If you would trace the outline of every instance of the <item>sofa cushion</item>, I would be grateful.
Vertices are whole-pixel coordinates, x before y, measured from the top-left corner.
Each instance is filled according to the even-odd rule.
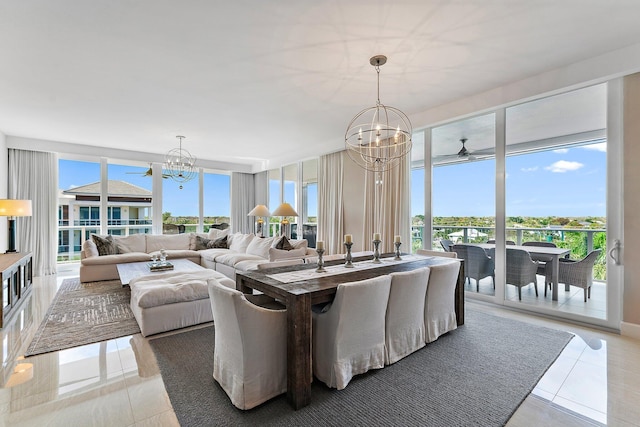
[[[132,252],[130,253],[109,255],[86,258],[82,260],[82,264],[86,266],[91,265],[104,265],[125,263],[136,262],[149,261],[152,257],[146,253]]]
[[[279,238],[274,246],[276,249],[283,250],[291,250],[295,248],[290,244],[290,243],[288,239],[285,235],[284,235]]]
[[[133,234],[128,236],[113,236],[113,239],[117,247],[118,253],[142,252],[146,252],[146,239],[145,234]]]
[[[230,253],[230,249],[217,248],[213,248],[215,249],[209,249],[198,251],[198,253],[202,259],[205,259],[212,262],[216,260],[217,257],[226,254]]]
[[[208,292],[207,281],[208,280],[216,277],[216,272],[209,270],[189,272],[173,272],[154,275],[143,276],[132,279],[130,283],[131,293],[131,301],[140,307],[147,308],[168,304],[209,298]]]
[[[280,259],[299,258],[304,258],[306,254],[306,248],[302,248],[289,250],[282,250],[275,248],[269,248],[269,260],[273,262]]]
[[[196,251],[187,249],[165,249],[165,253],[168,260],[174,259],[195,258],[200,258],[200,251]],[[155,251],[148,254],[152,256],[155,255],[160,258],[160,251]]]
[[[289,242],[293,248],[294,249],[307,248],[308,246],[308,241],[305,239],[300,239],[298,240],[289,240]]]
[[[235,233],[228,236],[228,247],[231,251],[241,253],[246,253],[246,249],[256,235],[252,234]]]
[[[97,248],[99,256],[113,255],[118,253],[116,245],[111,235],[104,236],[100,236],[95,234],[91,234],[91,237]]]
[[[257,255],[265,259],[265,260],[269,258],[269,249],[275,243],[276,237],[271,237],[269,238],[254,238],[249,244],[246,249],[246,253],[249,254]]]
[[[242,261],[254,260],[259,261],[264,261],[265,259],[259,256],[243,253],[229,252],[229,253],[217,256],[214,261],[217,263],[221,263],[228,266],[233,267],[238,263]]]
[[[174,250],[178,249],[183,250],[189,250],[190,238],[191,238],[190,234],[178,234],[174,235],[146,235],[146,252],[151,253],[163,249],[167,250],[169,249]]]
[[[234,268],[239,271],[249,271],[256,270],[258,269],[258,265],[261,264],[269,263],[268,259],[262,259],[260,260],[246,260],[238,262],[234,265]]]
[[[216,240],[217,239],[230,235],[230,229],[228,228],[224,230],[214,229],[216,228],[211,228],[208,233],[208,238]]]
[[[82,249],[85,258],[91,257],[95,257],[99,256],[99,253],[96,245],[92,239],[88,239],[83,242]]]

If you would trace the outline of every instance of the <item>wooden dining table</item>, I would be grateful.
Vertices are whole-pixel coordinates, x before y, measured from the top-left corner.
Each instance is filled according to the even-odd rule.
[[[533,260],[551,262],[552,270],[552,300],[557,302],[558,296],[559,259],[569,254],[571,249],[554,247],[534,246],[506,245],[506,249],[520,249],[528,252]],[[468,244],[466,245],[471,245],[478,246],[486,250],[495,248],[495,244],[484,243],[478,244]]]
[[[291,406],[296,410],[308,405],[311,401],[312,314],[312,305],[329,302],[333,300],[338,284],[346,282],[362,280],[399,271],[407,271],[426,266],[431,266],[451,262],[451,258],[403,255],[406,262],[390,262],[392,254],[388,254],[387,261],[383,255],[383,263],[374,267],[365,264],[366,269],[343,267],[344,261],[325,262],[325,266],[336,265],[344,271],[334,269],[329,275],[311,274],[309,278],[300,280],[290,279],[286,283],[276,278],[283,273],[305,273],[304,270],[316,269],[316,264],[303,264],[258,271],[236,272],[236,288],[245,293],[251,293],[254,289],[284,302],[287,308],[287,399]],[[455,307],[457,322],[459,326],[464,324],[464,278],[462,264],[461,266],[455,293]],[[354,258],[354,262],[371,263],[371,257],[363,259]]]

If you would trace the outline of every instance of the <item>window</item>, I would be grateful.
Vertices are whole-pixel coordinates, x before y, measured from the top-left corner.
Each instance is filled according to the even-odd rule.
[[[224,174],[208,173],[204,173],[204,215],[203,230],[207,233],[212,224],[230,223],[230,175]]]

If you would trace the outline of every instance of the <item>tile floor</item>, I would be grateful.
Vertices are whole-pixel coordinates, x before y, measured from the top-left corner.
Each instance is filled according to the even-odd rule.
[[[31,297],[1,331],[2,343],[2,369],[0,373],[0,426],[178,426],[147,339],[137,335],[33,357],[23,360],[21,356],[28,345],[59,285],[65,277],[77,276],[77,265],[63,265],[56,276],[36,278]],[[640,426],[640,341],[613,334],[521,313],[478,302],[468,301],[469,306],[496,315],[572,332],[576,335],[510,420],[507,426],[588,426],[597,425]]]

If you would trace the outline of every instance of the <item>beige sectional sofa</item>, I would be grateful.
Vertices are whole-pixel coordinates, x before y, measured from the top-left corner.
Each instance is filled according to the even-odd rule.
[[[111,255],[99,255],[97,247],[93,240],[89,239],[83,243],[81,254],[80,277],[81,282],[89,282],[119,279],[116,265],[122,263],[149,261],[154,254],[159,256],[160,250],[164,249],[168,259],[188,259],[207,268],[217,271],[234,280],[236,270],[246,271],[256,269],[258,264],[272,262],[281,259],[303,258],[316,252],[307,248],[307,240],[291,240],[292,250],[280,250],[274,247],[281,237],[259,238],[252,234],[228,234],[229,230],[212,229],[208,234],[192,233],[169,235],[136,234],[127,236],[112,236],[118,253]],[[200,249],[204,244],[221,238],[227,236],[227,248]]]

